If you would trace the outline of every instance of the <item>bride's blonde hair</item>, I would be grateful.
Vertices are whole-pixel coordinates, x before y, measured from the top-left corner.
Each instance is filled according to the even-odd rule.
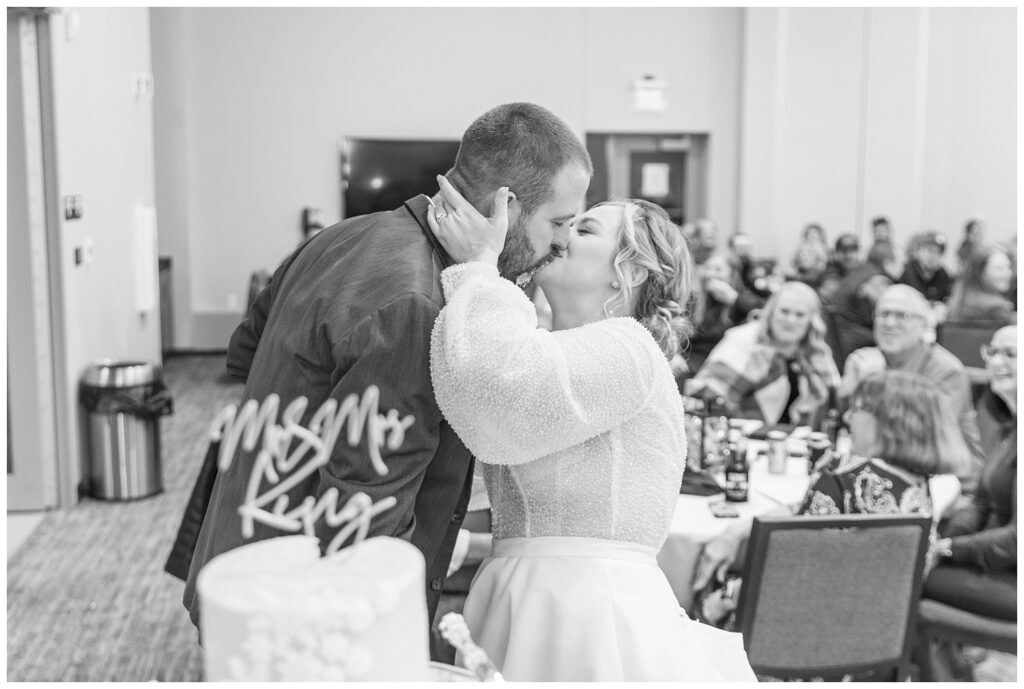
[[[668,359],[676,355],[692,330],[685,308],[689,301],[693,269],[690,251],[681,229],[671,221],[667,213],[655,204],[640,199],[628,199],[605,202],[597,205],[615,205],[623,207],[624,217],[619,233],[619,250],[613,262],[613,267],[618,279],[619,291],[605,303],[606,314],[619,310],[632,311],[633,316],[650,331]]]

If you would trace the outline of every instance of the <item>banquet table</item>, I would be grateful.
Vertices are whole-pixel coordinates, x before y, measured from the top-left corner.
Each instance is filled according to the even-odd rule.
[[[724,495],[703,496],[680,494],[678,498],[669,534],[657,558],[681,606],[688,612],[693,600],[692,583],[700,556],[706,543],[726,529],[737,518],[717,518],[711,512],[708,504],[724,500]],[[808,463],[805,456],[790,456],[787,460],[785,474],[769,474],[766,456],[756,454],[760,444],[752,441],[748,449],[750,460],[749,497],[747,502],[731,503],[737,510],[740,519],[751,518],[770,512],[782,506],[801,502],[808,486]]]
[[[709,504],[724,501],[724,495],[703,496],[679,494],[668,536],[657,557],[659,565],[665,574],[680,606],[690,613],[694,595],[692,584],[704,545],[739,519],[748,519],[774,511],[782,505],[792,506],[801,503],[809,485],[808,461],[806,457],[806,441],[792,436],[787,442],[789,454],[784,473],[769,473],[767,457],[759,452],[768,444],[763,441],[748,440],[749,482],[748,502],[731,503],[740,515],[736,518],[721,518],[713,516]],[[933,509],[933,518],[937,521],[954,507],[961,494],[961,484],[953,474],[931,476],[929,486]],[[845,455],[849,453],[849,438],[840,440],[839,453]],[[744,428],[744,435],[759,427],[759,421]]]

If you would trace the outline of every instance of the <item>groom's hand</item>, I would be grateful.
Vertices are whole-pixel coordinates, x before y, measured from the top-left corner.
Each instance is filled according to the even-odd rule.
[[[448,181],[444,176],[438,175],[441,199],[428,214],[428,223],[450,256],[457,262],[484,261],[496,266],[498,256],[503,248],[508,226],[508,203],[510,195],[507,187],[503,187],[494,194],[494,215],[489,219],[480,214]]]
[[[470,532],[465,529],[460,529],[457,538],[450,563],[447,572],[446,577],[450,577],[461,568],[465,561],[469,551],[470,541]]]

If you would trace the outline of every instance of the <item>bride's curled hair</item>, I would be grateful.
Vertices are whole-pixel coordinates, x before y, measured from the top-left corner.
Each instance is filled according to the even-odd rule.
[[[668,359],[676,355],[693,329],[684,309],[689,301],[693,271],[690,251],[681,229],[671,221],[667,213],[658,205],[639,199],[607,201],[601,205],[620,205],[624,212],[623,226],[619,234],[619,251],[612,263],[621,289],[605,305],[606,313],[632,312],[634,317],[650,331]]]

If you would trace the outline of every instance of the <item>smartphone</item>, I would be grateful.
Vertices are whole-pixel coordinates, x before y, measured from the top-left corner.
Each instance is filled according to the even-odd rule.
[[[739,516],[737,509],[730,503],[722,501],[709,502],[709,507],[713,515],[717,518],[735,518]]]

